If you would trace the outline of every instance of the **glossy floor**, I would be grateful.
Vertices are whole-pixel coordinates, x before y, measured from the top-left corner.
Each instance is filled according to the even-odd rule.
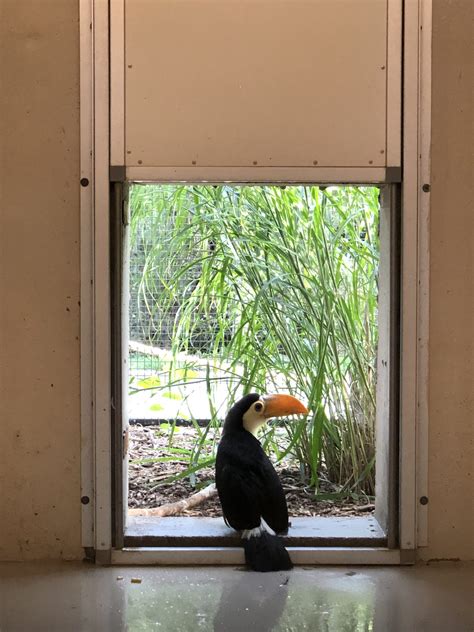
[[[162,632],[214,631],[227,632],[307,631],[320,632],[421,632],[425,631],[468,632],[473,631],[473,566],[456,564],[395,568],[341,567],[297,568],[290,572],[260,574],[233,568],[216,568],[98,567],[77,563],[47,564],[0,564],[0,631],[5,632],[21,631],[30,632],[108,632],[158,630]]]

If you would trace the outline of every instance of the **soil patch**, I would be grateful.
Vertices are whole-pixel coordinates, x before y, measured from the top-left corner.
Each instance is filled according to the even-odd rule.
[[[176,429],[171,446],[169,442],[169,429],[164,430],[158,426],[145,426],[134,425],[130,427],[129,498],[129,508],[153,508],[188,497],[214,480],[214,469],[210,467],[199,470],[192,481],[189,476],[170,482],[164,482],[169,478],[180,474],[187,468],[187,458],[182,451],[192,450],[196,440],[196,433],[194,429],[180,427]],[[374,513],[374,505],[366,500],[315,500],[313,491],[302,481],[298,465],[295,461],[288,459],[275,466],[285,491],[290,516],[360,516]],[[209,517],[217,517],[222,515],[219,499],[215,497],[194,508],[186,511],[181,515]],[[323,480],[318,493],[332,493],[338,491],[333,484]]]

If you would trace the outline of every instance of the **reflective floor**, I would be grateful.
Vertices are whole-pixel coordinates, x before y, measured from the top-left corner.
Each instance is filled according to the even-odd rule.
[[[104,568],[74,563],[52,564],[0,564],[0,632],[22,631],[69,632],[107,632],[159,630],[163,632],[213,631],[228,632],[307,631],[320,632],[424,632],[472,632],[474,625],[473,603],[474,569],[472,565],[441,564],[405,568],[332,567],[304,569],[300,567],[290,572],[260,574],[234,568],[192,568],[118,567]]]

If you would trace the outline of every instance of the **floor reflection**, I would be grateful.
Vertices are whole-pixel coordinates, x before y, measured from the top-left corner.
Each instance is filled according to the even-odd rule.
[[[357,568],[329,567],[297,568],[289,572],[261,574],[234,568],[97,567],[82,564],[27,564],[0,565],[0,630],[60,632],[146,632],[150,631],[173,632],[367,632],[408,632],[421,630],[469,632],[474,629],[472,602],[472,566]]]
[[[222,591],[218,609],[214,619],[214,632],[242,632],[242,630],[259,630],[259,632],[270,632],[277,629],[277,625],[285,609],[288,595],[291,572],[260,574],[258,583],[252,575],[256,574],[244,571],[240,573],[241,577],[238,581],[224,586]]]
[[[295,632],[308,630],[326,632],[371,632],[374,628],[374,600],[376,592],[374,582],[362,573],[334,571],[310,575],[301,570],[261,574],[239,569],[208,572],[197,570],[172,574],[169,581],[162,580],[142,588],[129,582],[125,583],[125,629],[132,630],[156,629],[175,632],[183,632],[202,629],[217,632],[240,632],[247,631],[270,632]]]

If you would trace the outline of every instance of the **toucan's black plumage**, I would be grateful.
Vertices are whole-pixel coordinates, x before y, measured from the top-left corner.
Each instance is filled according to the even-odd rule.
[[[281,395],[262,397],[254,392],[242,398],[229,411],[225,420],[222,438],[218,447],[216,462],[216,484],[225,520],[228,525],[242,533],[247,564],[254,570],[265,571],[286,570],[293,566],[281,539],[276,534],[285,534],[288,530],[288,512],[285,496],[277,473],[252,431],[265,422],[269,417],[306,411],[303,405],[291,396]],[[271,528],[266,530],[264,522]]]

